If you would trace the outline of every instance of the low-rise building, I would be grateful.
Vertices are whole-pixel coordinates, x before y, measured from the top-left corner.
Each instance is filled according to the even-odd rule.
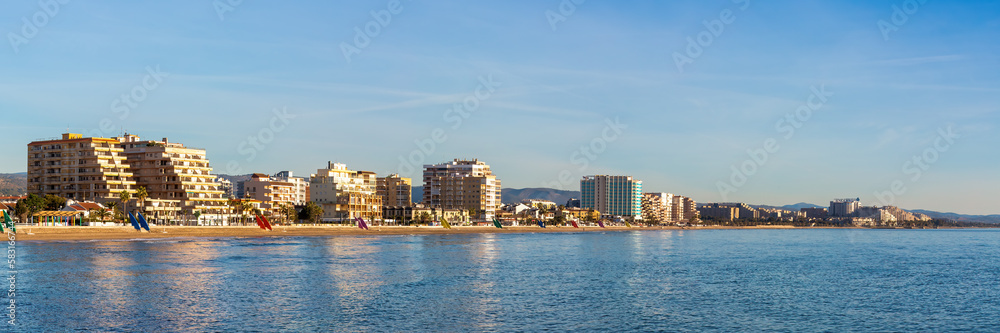
[[[800,212],[804,214],[806,218],[814,219],[812,218],[820,219],[824,219],[828,217],[828,212],[826,208],[800,208]]]
[[[722,206],[705,206],[697,208],[700,215],[702,219],[709,219],[725,221],[733,221],[739,218],[739,209],[734,207]]]
[[[568,218],[573,219],[573,218],[586,221],[587,220],[595,221],[600,220],[601,212],[592,209],[574,208],[567,208],[564,212]]]
[[[420,223],[421,215],[425,214],[429,221],[427,222],[439,222],[443,216],[451,224],[456,224],[469,223],[471,220],[467,210],[459,209],[442,209],[426,207],[423,205],[410,205],[408,206],[383,206],[383,216],[386,222],[404,225]]]

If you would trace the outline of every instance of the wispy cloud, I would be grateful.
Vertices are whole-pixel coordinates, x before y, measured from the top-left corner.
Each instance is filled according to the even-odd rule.
[[[923,57],[905,58],[884,60],[873,62],[874,65],[891,66],[911,66],[932,63],[953,62],[967,59],[967,57],[963,55],[943,55],[939,56],[931,56]]]

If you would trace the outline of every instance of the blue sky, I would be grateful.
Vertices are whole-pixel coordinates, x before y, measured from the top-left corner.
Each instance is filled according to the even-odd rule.
[[[211,0],[193,1],[68,1],[52,16],[35,1],[7,1],[0,12],[0,103],[2,138],[0,172],[24,172],[27,142],[69,132],[96,133],[103,119],[111,137],[123,129],[146,138],[163,138],[207,149],[217,173],[293,171],[308,175],[332,159],[356,169],[420,177],[401,164],[401,158],[433,163],[474,157],[488,162],[507,188],[551,186],[577,190],[579,177],[591,174],[628,174],[643,180],[645,190],[688,195],[700,202],[733,201],[783,205],[802,201],[821,204],[838,197],[860,197],[864,203],[980,214],[1000,213],[993,202],[1000,192],[996,129],[1000,96],[1000,3],[993,1],[927,2],[883,1],[584,1],[552,25],[550,13],[560,13],[561,1],[404,1],[383,27],[370,13],[385,10],[391,1],[243,1],[221,15]],[[779,121],[803,106],[820,86],[831,94],[787,139]],[[679,71],[676,60],[700,34],[705,47]],[[779,147],[758,163],[746,151],[762,149],[770,138]],[[465,102],[475,107],[457,127],[452,105]],[[366,45],[355,45],[355,27],[377,32]],[[949,128],[960,136],[934,146],[939,130]],[[489,96],[474,97],[483,80],[497,85]],[[722,18],[730,22],[716,35],[704,23]],[[142,97],[124,117],[122,95]],[[915,178],[913,155],[932,157]],[[414,141],[431,140],[439,134],[430,154],[424,154]],[[265,138],[250,161],[248,136]],[[149,70],[159,67],[162,80],[145,79],[152,89],[140,88]],[[746,165],[753,173],[744,182],[731,171]],[[37,32],[23,30],[24,20],[44,22]],[[341,45],[366,46],[346,59]],[[276,108],[295,118],[272,122]],[[893,22],[894,6],[909,10],[904,23],[899,12]],[[628,126],[604,133],[609,121]],[[894,24],[886,38],[878,21]],[[892,190],[898,180],[893,197],[874,195]],[[29,38],[11,43],[12,35]]]

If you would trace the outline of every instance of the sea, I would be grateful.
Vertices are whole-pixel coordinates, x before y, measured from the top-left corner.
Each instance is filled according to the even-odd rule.
[[[3,307],[15,300],[15,321],[5,323],[0,331],[23,332],[101,331],[106,332],[530,332],[551,331],[660,332],[1000,332],[1000,230],[912,230],[796,229],[792,230],[664,230],[596,232],[187,239],[144,239],[123,241],[17,242],[13,298],[6,292]]]

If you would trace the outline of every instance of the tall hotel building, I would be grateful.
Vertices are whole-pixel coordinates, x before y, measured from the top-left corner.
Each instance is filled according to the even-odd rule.
[[[126,161],[126,157],[119,140],[106,138],[85,138],[80,134],[72,134],[66,133],[59,139],[36,141],[28,144],[27,193],[43,196],[49,194],[79,201],[93,201],[102,202],[117,200],[119,193],[123,190],[134,192],[136,183]]]
[[[382,219],[382,200],[376,192],[377,182],[375,172],[348,170],[345,164],[329,162],[327,169],[319,169],[316,174],[311,175],[309,188],[311,200],[323,208],[322,220],[328,222],[351,221],[355,218],[360,217],[366,219]]]
[[[455,159],[454,161],[440,164],[424,166],[423,179],[424,184],[423,203],[431,208],[475,210],[479,213],[471,218],[489,220],[494,218],[496,211],[501,204],[501,182],[492,172],[489,165],[477,159],[471,160],[463,160]]]
[[[165,200],[179,200],[180,213],[191,216],[197,211],[206,219],[221,222],[229,212],[223,190],[213,174],[205,149],[186,147],[182,144],[169,142],[165,137],[162,141],[148,140],[142,141],[138,136],[127,134],[119,139],[124,148],[127,163],[134,176],[137,187],[145,187],[150,199]]]
[[[585,177],[581,180],[582,208],[598,210],[607,216],[616,216],[642,218],[642,182],[634,179],[630,176],[617,176],[598,175]]]
[[[829,217],[851,217],[855,216],[855,212],[860,209],[860,199],[838,199],[830,202],[829,211]]]

